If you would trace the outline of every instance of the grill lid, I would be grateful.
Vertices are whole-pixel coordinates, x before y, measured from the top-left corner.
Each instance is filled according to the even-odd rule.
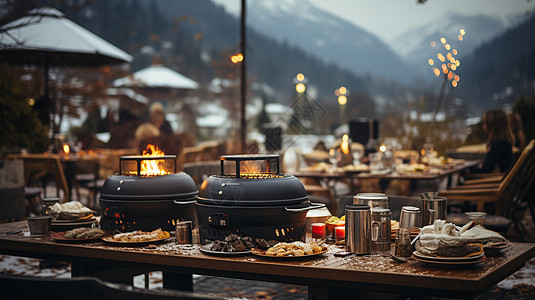
[[[166,175],[156,176],[129,176],[113,175],[107,178],[101,190],[100,197],[105,199],[116,200],[186,200],[194,198],[199,193],[196,185],[192,178],[183,172]]]
[[[286,205],[299,204],[304,202],[308,202],[308,196],[304,187],[300,180],[294,176],[289,174],[280,174],[278,166],[278,155],[232,155],[221,157],[221,175],[213,175],[206,179],[201,186],[198,198],[199,203],[222,205],[239,205],[243,206],[254,205]],[[265,165],[258,167],[255,171],[251,171],[253,168],[246,164],[247,161],[266,161]],[[224,162],[233,161],[236,172],[227,172]]]

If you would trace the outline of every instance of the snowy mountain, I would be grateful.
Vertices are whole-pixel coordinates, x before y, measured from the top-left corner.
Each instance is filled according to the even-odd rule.
[[[247,2],[247,24],[252,28],[278,41],[301,49],[323,60],[328,63],[332,63],[359,75],[368,74],[379,77],[394,78],[399,78],[406,73],[406,68],[401,60],[387,45],[374,35],[354,25],[312,5],[308,1],[292,0],[279,1],[275,0],[256,0]]]
[[[431,75],[431,68],[428,64],[428,59],[437,59],[437,54],[440,52],[445,55],[445,51],[441,44],[440,40],[443,36],[452,48],[458,51],[457,58],[462,60],[463,56],[471,54],[475,48],[481,45],[485,42],[503,33],[506,29],[505,20],[482,15],[470,16],[449,13],[437,20],[409,30],[397,36],[391,43],[395,52],[408,64],[419,73],[424,74],[424,71]],[[466,32],[461,42],[458,38],[462,28]],[[435,47],[431,46],[433,41],[436,45]]]

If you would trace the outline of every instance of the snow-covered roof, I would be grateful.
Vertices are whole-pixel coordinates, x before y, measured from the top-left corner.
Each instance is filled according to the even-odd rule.
[[[131,89],[127,88],[109,88],[106,90],[106,94],[110,96],[119,96],[119,95],[128,97],[138,102],[144,104],[148,104],[150,100],[146,97],[142,95],[137,93]]]
[[[198,83],[191,79],[169,68],[159,65],[154,65],[136,72],[134,74],[118,79],[113,82],[114,87],[136,86],[137,87],[161,87],[181,89],[198,89],[199,87]]]
[[[223,125],[227,120],[227,115],[225,114],[211,114],[206,116],[200,117],[196,119],[196,122],[199,127],[219,127]]]

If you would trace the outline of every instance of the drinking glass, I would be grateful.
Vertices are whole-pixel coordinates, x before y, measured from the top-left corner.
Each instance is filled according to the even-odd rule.
[[[332,170],[335,171],[338,165],[338,163],[341,159],[341,152],[336,148],[331,148],[329,151],[329,161],[332,165]]]
[[[384,168],[382,160],[382,153],[380,152],[374,152],[376,153],[371,153],[368,155],[370,166],[371,173],[372,172],[376,172],[381,170]]]
[[[356,165],[360,165],[360,161],[361,161],[363,154],[363,153],[362,149],[353,149],[352,152],[353,164]]]

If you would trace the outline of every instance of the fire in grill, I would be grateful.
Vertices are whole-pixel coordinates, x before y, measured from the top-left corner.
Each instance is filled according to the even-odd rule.
[[[222,240],[231,233],[254,238],[261,238],[285,241],[304,240],[306,231],[305,223],[307,210],[323,207],[323,204],[311,204],[302,183],[295,176],[288,174],[279,174],[279,155],[230,155],[221,157],[221,175],[212,175],[202,183],[197,199],[196,208],[199,225],[199,230],[201,241],[212,240]]]
[[[149,231],[159,228],[163,230],[173,230],[177,221],[190,220],[196,222],[194,205],[198,191],[196,184],[190,176],[182,172],[176,172],[176,155],[166,155],[150,144],[141,156],[124,156],[120,158],[119,174],[108,177],[104,184],[99,197],[99,201],[102,211],[101,228],[108,230],[128,231],[137,230]]]

